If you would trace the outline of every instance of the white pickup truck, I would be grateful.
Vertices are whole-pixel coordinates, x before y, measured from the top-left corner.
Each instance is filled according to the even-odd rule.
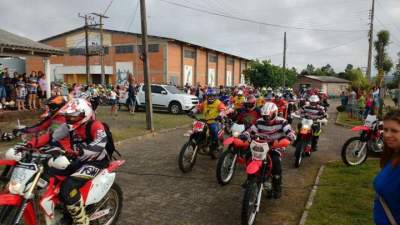
[[[151,84],[151,94],[152,104],[154,109],[165,109],[174,114],[178,114],[184,110],[188,110],[192,108],[197,105],[199,101],[197,97],[193,95],[189,95],[176,88],[175,86],[169,85],[165,85]],[[137,106],[144,108],[145,106],[145,89],[143,85],[141,85],[138,90],[137,96],[136,98],[137,102]],[[125,99],[119,101],[126,102],[126,97]]]

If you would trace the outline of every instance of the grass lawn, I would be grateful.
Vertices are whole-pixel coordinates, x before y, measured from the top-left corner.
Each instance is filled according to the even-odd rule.
[[[110,107],[100,107],[97,114],[97,119],[107,123],[111,128],[113,135],[115,141],[118,141],[141,135],[142,135],[148,132],[146,129],[146,117],[145,112],[136,112],[135,115],[131,115],[125,110],[119,111],[116,117],[110,115],[109,111]],[[157,112],[153,114],[153,120],[154,126],[156,131],[163,129],[172,128],[185,125],[190,124],[193,120],[185,115],[174,115],[164,112]],[[11,132],[17,125],[17,120],[14,121],[0,122],[0,126],[2,131],[7,131]],[[21,124],[26,125],[30,125],[38,122],[38,116],[34,116],[34,117],[21,120]],[[0,142],[0,150],[4,150],[4,149],[14,145],[19,141],[17,140],[9,142]]]
[[[337,123],[345,125],[352,126],[362,125],[363,123],[363,121],[355,119],[348,118],[348,116],[347,112],[338,112],[337,121]]]
[[[356,167],[351,167],[345,166],[342,162],[338,162],[327,164],[320,180],[320,186],[315,197],[313,206],[310,209],[306,224],[309,225],[373,225],[372,210],[373,210],[374,192],[372,184],[375,177],[379,170],[379,160],[368,160],[363,165]]]

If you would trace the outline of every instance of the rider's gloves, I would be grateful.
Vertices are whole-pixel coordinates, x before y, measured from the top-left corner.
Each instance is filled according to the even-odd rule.
[[[14,129],[12,132],[14,136],[18,136],[22,133],[25,133],[26,132],[26,128],[22,128],[20,129]]]

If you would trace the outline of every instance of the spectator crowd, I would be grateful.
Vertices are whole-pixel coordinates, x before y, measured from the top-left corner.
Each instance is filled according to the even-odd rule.
[[[342,110],[343,108],[347,113],[348,118],[351,119],[363,120],[370,114],[375,114],[378,112],[380,103],[379,88],[376,87],[371,90],[367,91],[359,90],[355,90],[343,91],[340,96]]]

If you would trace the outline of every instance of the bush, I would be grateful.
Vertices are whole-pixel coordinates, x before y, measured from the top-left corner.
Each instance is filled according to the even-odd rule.
[[[344,112],[345,110],[345,106],[339,105],[341,106],[339,106],[336,108],[338,112]]]

